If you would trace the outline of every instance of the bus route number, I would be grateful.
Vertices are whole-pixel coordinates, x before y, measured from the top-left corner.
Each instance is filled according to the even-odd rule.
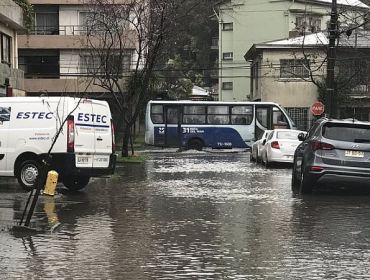
[[[183,134],[190,133],[204,133],[204,130],[200,130],[197,128],[189,127],[191,128],[183,128]]]

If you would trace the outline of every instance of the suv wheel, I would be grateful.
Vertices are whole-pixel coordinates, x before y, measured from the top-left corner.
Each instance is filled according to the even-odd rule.
[[[308,181],[307,176],[302,167],[301,176],[300,189],[300,193],[305,194],[309,194],[313,192],[313,188],[312,184]]]
[[[297,181],[296,174],[296,168],[297,167],[293,166],[292,174],[292,178],[291,185],[293,191],[297,191],[295,190],[299,189],[300,185],[300,181],[298,179]]]

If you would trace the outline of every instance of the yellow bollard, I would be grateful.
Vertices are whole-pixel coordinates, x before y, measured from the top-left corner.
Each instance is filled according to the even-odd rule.
[[[50,196],[54,196],[56,187],[58,180],[58,174],[57,172],[52,170],[53,171],[49,171],[48,174],[47,178],[46,183],[43,194],[50,195]]]
[[[47,216],[49,225],[52,230],[58,226],[60,224],[58,218],[57,214],[55,212],[55,198],[51,196],[44,196],[44,210]]]

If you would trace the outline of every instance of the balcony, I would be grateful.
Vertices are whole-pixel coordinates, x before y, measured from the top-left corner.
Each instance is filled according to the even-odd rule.
[[[106,48],[107,45],[112,45],[104,38],[104,32],[95,31],[88,37],[87,34],[86,26],[80,25],[64,25],[57,28],[50,26],[35,26],[30,32],[31,35],[20,35],[18,38],[18,48],[21,49],[85,49],[90,46],[93,45],[98,48]],[[128,49],[135,49],[135,43],[137,36],[134,30],[128,30],[120,37],[127,38],[125,48]],[[117,49],[122,47],[117,43]],[[87,43],[87,37],[89,40]]]
[[[21,32],[26,33],[26,28],[24,27],[23,20],[23,12],[20,6],[16,4],[11,0],[1,0],[0,18],[0,22],[4,23],[7,26],[15,30],[19,33]]]
[[[65,94],[74,95],[77,93],[91,93],[100,94],[106,92],[103,88],[90,82],[90,81],[85,78],[81,78],[71,77],[72,78],[58,79],[25,79],[24,83],[25,85],[25,89],[30,96],[37,96],[41,94],[46,92],[51,95],[58,95]]]

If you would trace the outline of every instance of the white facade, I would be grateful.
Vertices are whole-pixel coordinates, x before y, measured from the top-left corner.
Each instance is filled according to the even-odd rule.
[[[217,14],[216,16],[219,22],[219,100],[250,100],[250,74],[250,63],[244,60],[244,56],[247,50],[255,43],[265,42],[289,37],[293,33],[297,33],[302,30],[303,26],[306,26],[306,32],[324,30],[327,28],[327,23],[330,19],[331,1],[327,0],[310,1],[296,0],[229,0],[221,2],[216,8]],[[369,8],[358,0],[338,0],[339,9],[343,8],[340,4],[350,5],[360,11],[354,13],[362,13]]]

